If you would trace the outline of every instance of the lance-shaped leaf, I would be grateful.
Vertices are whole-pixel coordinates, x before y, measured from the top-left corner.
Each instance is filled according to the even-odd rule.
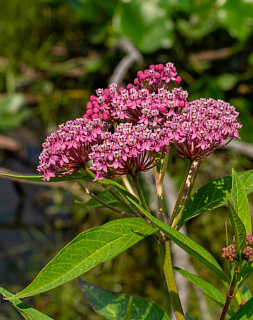
[[[242,182],[233,169],[232,171],[232,197],[234,204],[235,211],[245,227],[246,233],[252,233],[252,228],[251,219],[248,202],[247,196],[243,185]]]
[[[237,257],[241,264],[242,255],[241,257],[241,255],[243,250],[244,250],[246,242],[246,233],[244,225],[234,209],[230,201],[228,199],[228,207],[231,223],[234,231],[235,237],[235,241]]]
[[[128,319],[133,320],[150,320],[152,319],[167,320],[171,319],[168,316],[161,308],[151,301],[138,297],[133,297],[125,294],[121,294],[113,292],[100,286],[95,285],[80,279],[79,281],[82,292],[84,297],[89,304],[94,308],[96,312],[108,319],[113,320],[125,319],[127,314],[127,310],[129,306],[129,302],[132,298],[131,315]]]
[[[51,262],[49,262],[28,287],[9,299],[21,298],[31,296],[39,293],[44,292],[63,284],[79,276],[94,267],[100,263],[111,259],[135,244],[141,240],[157,231],[157,229],[152,227],[141,218],[127,218],[113,221],[101,226],[90,229],[80,234],[65,247],[58,254]]]
[[[238,275],[237,282],[237,287],[239,288],[253,272],[253,263],[251,262],[246,262],[246,263],[242,268]]]
[[[231,320],[249,320],[253,319],[253,298],[251,298],[247,303],[242,306],[230,319]]]
[[[73,180],[80,179],[84,179],[90,181],[92,180],[90,176],[88,174],[74,173],[72,174],[67,176],[61,177],[51,177],[49,182],[56,182]],[[28,175],[20,175],[8,174],[0,173],[0,175],[11,178],[13,178],[21,180],[36,182],[43,182],[43,175],[30,176]]]
[[[45,315],[37,310],[32,308],[18,299],[15,300],[10,302],[13,304],[13,305],[20,313],[26,320],[53,320],[53,319]],[[0,288],[0,292],[4,297],[9,298],[13,296],[13,294],[9,292],[5,289],[1,287]]]
[[[222,295],[220,291],[212,285],[199,277],[196,275],[190,273],[180,268],[176,267],[173,268],[192,283],[202,290],[202,291],[212,299],[222,308],[223,308],[226,301],[226,296]],[[229,314],[232,315],[234,314],[233,309],[232,311],[231,306],[228,311]]]
[[[187,204],[181,218],[179,222],[180,227],[186,223],[190,219],[206,211],[214,209],[227,204],[227,199],[231,200],[232,182],[232,176],[230,175],[209,182],[195,192]],[[244,172],[238,173],[238,177],[239,176],[246,193],[247,194],[253,192],[253,170],[249,170]]]
[[[144,215],[148,217],[151,222],[155,225],[170,239],[185,251],[202,263],[211,270],[221,279],[225,282],[230,283],[227,277],[214,257],[206,250],[204,248],[188,237],[159,220],[153,216],[139,205],[139,204],[131,200],[135,206],[139,208],[143,213]]]

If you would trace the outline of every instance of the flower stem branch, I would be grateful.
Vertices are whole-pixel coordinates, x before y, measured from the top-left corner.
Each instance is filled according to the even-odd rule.
[[[124,184],[126,188],[132,195],[136,197],[135,193],[126,175],[122,175],[124,176],[121,176],[122,181]]]
[[[98,197],[94,194],[78,180],[76,180],[76,181],[87,194],[100,203],[111,210],[115,212],[123,215],[132,216],[132,214],[130,214],[121,210],[110,205],[105,202]]]
[[[233,279],[230,286],[229,293],[228,291],[226,300],[222,313],[220,317],[220,320],[224,320],[226,316],[230,303],[232,299],[235,295],[236,291],[236,286],[238,274],[239,273],[238,269],[235,269]]]
[[[202,160],[195,160],[191,161],[191,164],[187,179],[186,180],[180,204],[177,212],[178,212],[177,216],[173,223],[172,222],[172,227],[177,227],[178,222],[179,222],[184,210],[187,203],[190,197],[191,193],[196,177],[201,161]]]
[[[189,161],[184,175],[183,180],[181,184],[177,199],[170,219],[169,224],[171,226],[177,214],[180,203],[182,198],[183,192],[187,178],[188,177],[192,162],[190,159]]]
[[[109,186],[107,184],[100,180],[95,180],[100,184],[108,191],[118,200],[122,203],[122,205],[128,209],[132,214],[139,217],[140,216],[142,216],[141,213],[139,213],[132,208],[122,197]],[[95,178],[95,175],[89,168],[85,167],[85,171],[93,178]]]
[[[169,148],[167,148],[167,152],[165,155],[164,161],[162,169],[160,173],[158,173],[157,168],[157,166],[154,167],[154,175],[156,183],[157,196],[158,206],[158,215],[160,220],[163,221],[164,221],[163,201],[163,182],[167,167],[169,158]]]
[[[185,320],[185,318],[177,288],[175,280],[172,262],[171,256],[170,241],[171,240],[167,240],[165,241],[160,243],[160,248],[163,266],[165,276],[167,285],[171,300],[173,309],[177,320]]]

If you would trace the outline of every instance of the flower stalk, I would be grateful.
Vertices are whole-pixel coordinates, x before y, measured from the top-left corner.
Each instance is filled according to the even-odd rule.
[[[160,249],[165,277],[172,304],[173,309],[177,320],[185,320],[185,318],[178,291],[177,286],[175,280],[172,261],[171,256],[170,240],[166,240],[166,241],[160,243]]]
[[[236,286],[238,274],[239,273],[238,269],[235,269],[234,274],[230,287],[229,292],[228,291],[226,300],[222,313],[220,317],[220,320],[224,320],[226,316],[230,303],[233,297],[235,296],[236,292]]]

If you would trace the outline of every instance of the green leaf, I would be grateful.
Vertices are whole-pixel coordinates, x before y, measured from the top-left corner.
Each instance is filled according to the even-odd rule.
[[[227,199],[231,200],[232,181],[232,177],[233,176],[229,175],[209,182],[195,192],[187,204],[181,218],[179,222],[180,227],[186,223],[190,219],[206,211],[214,209],[227,204]],[[242,172],[237,174],[239,176],[246,193],[247,195],[253,191],[253,170]]]
[[[186,320],[196,320],[196,319],[191,317],[190,315],[186,314],[185,319]]]
[[[159,220],[153,216],[139,205],[139,204],[131,200],[135,205],[137,207],[148,217],[151,222],[155,225],[170,239],[174,242],[185,251],[202,263],[211,270],[221,279],[225,282],[230,283],[227,277],[222,270],[220,266],[213,256],[209,252],[199,245],[194,241],[188,237]]]
[[[11,302],[13,305],[20,313],[25,319],[30,320],[51,320],[53,319],[49,317],[38,311],[37,310],[30,307],[26,304],[22,302],[23,301],[16,299],[18,300],[11,301]],[[0,292],[4,297],[9,298],[13,296],[13,294],[9,292],[5,289],[1,287],[0,288]]]
[[[246,262],[246,263],[241,270],[238,275],[237,282],[237,287],[239,288],[253,272],[253,263],[251,262]]]
[[[248,233],[252,233],[252,228],[251,219],[248,202],[247,196],[243,185],[240,179],[233,169],[232,171],[232,197],[234,204],[235,210],[239,218],[242,222],[245,228],[246,232],[246,234]]]
[[[194,275],[180,268],[176,267],[173,268],[192,283],[202,290],[202,291],[212,299],[222,308],[223,308],[226,301],[226,297],[222,295],[219,290],[209,283],[202,279],[196,275]],[[230,307],[229,314],[233,316],[234,313]]]
[[[170,319],[166,313],[158,306],[152,302],[148,300],[138,297],[132,297],[128,295],[116,293],[104,288],[90,283],[80,279],[80,286],[84,297],[96,312],[108,319],[113,320],[125,319],[126,312],[129,304],[130,299],[132,298],[132,313],[129,319],[134,320],[149,320],[151,319],[168,320]]]
[[[106,191],[101,192],[97,197],[101,200],[114,207],[118,207],[122,205],[121,204],[110,192],[106,190]],[[102,204],[95,199],[91,199],[85,202],[82,202],[84,205],[89,206],[100,208],[102,208],[106,207],[106,206]]]
[[[165,10],[162,3],[156,0],[146,1],[120,1],[114,13],[113,25],[117,32],[128,38],[138,47],[141,52],[150,53],[162,47],[171,47],[174,40],[174,24],[168,15],[168,4]]]
[[[252,296],[252,294],[247,284],[245,283],[244,283],[241,290],[242,294],[242,300],[244,301],[248,301]]]
[[[237,254],[238,259],[240,262],[241,264],[241,255],[243,250],[244,250],[246,242],[246,232],[244,226],[242,222],[235,211],[230,201],[228,199],[228,207],[231,223],[234,231],[235,237],[236,252]]]
[[[253,319],[253,298],[250,299],[250,300],[237,311],[234,316],[229,319],[231,320],[249,320]]]
[[[14,93],[9,95],[0,101],[0,128],[5,129],[11,129],[19,127],[30,115],[30,110],[27,108],[25,95],[21,93]]]
[[[52,177],[49,182],[56,182],[72,180],[79,179],[84,179],[90,181],[91,179],[89,175],[77,173],[73,173],[73,174],[63,177]],[[27,175],[17,175],[0,173],[0,175],[12,178],[14,178],[27,181],[39,182],[43,182],[43,175],[31,176]]]
[[[65,283],[77,277],[96,266],[100,263],[111,259],[135,244],[141,240],[157,231],[157,229],[152,227],[141,218],[126,218],[112,221],[102,226],[92,228],[80,234],[58,253],[58,254],[53,260],[49,262],[28,287],[10,299],[22,298],[30,296],[47,291]]]

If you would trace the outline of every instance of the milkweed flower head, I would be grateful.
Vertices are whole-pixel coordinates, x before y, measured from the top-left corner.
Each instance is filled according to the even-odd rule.
[[[166,150],[164,142],[164,132],[160,128],[152,130],[143,124],[134,125],[130,123],[122,123],[117,126],[117,130],[113,134],[109,132],[105,133],[102,133],[102,138],[103,142],[92,146],[92,152],[89,157],[93,160],[93,164],[90,169],[96,171],[96,179],[101,179],[104,177],[113,177],[128,174],[132,176],[139,172],[143,172],[148,170],[155,166],[160,160],[158,155],[160,152],[160,158]]]
[[[90,159],[89,154],[91,150],[91,146],[99,141],[100,141],[102,132],[106,129],[106,125],[99,119],[90,120],[79,118],[73,121],[72,120],[60,125],[58,130],[57,130],[47,137],[45,141],[42,145],[43,149],[39,157],[40,162],[37,170],[44,175],[44,181],[49,181],[51,177],[59,177],[69,175],[73,173],[82,167],[84,167],[86,162]]]
[[[154,65],[150,65],[149,68],[144,71],[145,72],[139,71],[137,74],[137,78],[133,81],[136,86],[147,88],[150,92],[154,92],[158,93],[158,89],[160,88],[169,89],[173,82],[177,84],[181,83],[181,77],[177,76],[177,73],[176,68],[173,63],[169,62],[165,65],[165,66],[161,64]]]
[[[110,123],[117,123],[127,121],[135,124],[142,123],[153,125],[161,124],[167,119],[168,115],[171,116],[176,109],[181,108],[185,106],[188,93],[180,88],[172,88],[172,85],[177,86],[181,82],[181,78],[177,74],[175,66],[171,63],[167,63],[165,67],[161,64],[157,65],[152,65],[143,72],[139,71],[133,84],[128,84],[126,88],[120,87],[117,91],[117,83],[110,84],[108,89],[96,89],[96,96],[92,95],[86,107],[86,111],[83,117],[89,119],[94,119],[99,118]]]
[[[96,95],[91,96],[83,118],[72,121],[68,121],[60,126],[58,130],[48,137],[43,145],[38,171],[44,174],[44,180],[48,181],[51,177],[68,175],[83,167],[88,160],[93,160],[91,169],[96,172],[96,179],[100,179],[104,176],[117,176],[127,174],[133,175],[139,171],[147,171],[159,162],[159,158],[170,149],[179,156],[190,159],[202,159],[228,143],[235,138],[239,138],[238,130],[242,127],[237,121],[238,113],[233,106],[221,100],[203,99],[188,102],[188,92],[179,87],[181,79],[177,74],[174,64],[169,62],[165,66],[161,64],[151,66],[143,72],[139,71],[133,84],[128,84],[126,88],[121,87],[117,89],[117,84],[110,84],[108,89],[96,89]]]
[[[235,109],[235,107],[221,100],[207,99],[203,98],[191,102],[179,113],[174,114],[172,118],[164,124],[166,134],[172,141],[169,146],[172,151],[182,157],[190,159],[200,159],[206,157],[217,149],[222,147],[229,143],[233,138],[239,138],[238,130],[242,126],[236,121],[239,114]]]

